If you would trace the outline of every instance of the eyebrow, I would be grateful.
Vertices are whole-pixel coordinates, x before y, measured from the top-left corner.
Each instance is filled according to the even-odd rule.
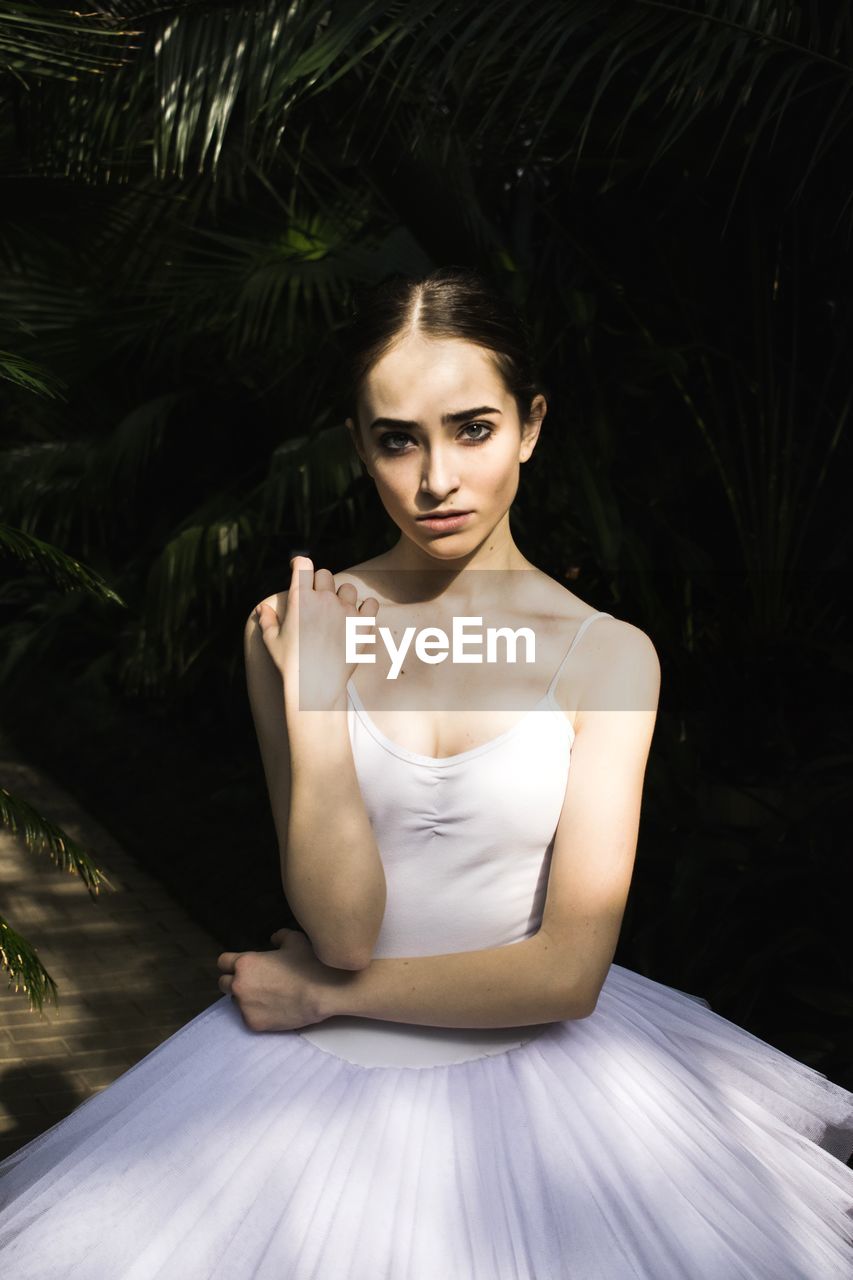
[[[486,414],[502,414],[499,409],[487,406],[481,406],[475,408],[443,414],[442,423],[446,425],[460,423],[470,418]],[[419,428],[419,424],[415,421],[381,417],[375,419],[369,426],[369,431],[378,427],[391,427],[407,429]]]

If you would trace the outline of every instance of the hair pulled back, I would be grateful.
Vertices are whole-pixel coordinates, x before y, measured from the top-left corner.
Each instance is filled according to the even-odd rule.
[[[355,309],[340,334],[342,407],[357,425],[357,399],[367,373],[395,342],[409,332],[417,332],[430,338],[462,338],[488,350],[505,385],[515,400],[522,425],[529,420],[532,401],[542,389],[536,375],[529,328],[522,314],[505,295],[473,269],[447,266],[414,278],[397,272],[355,296]]]

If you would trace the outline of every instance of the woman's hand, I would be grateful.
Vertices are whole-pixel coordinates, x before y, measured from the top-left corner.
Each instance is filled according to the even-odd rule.
[[[278,949],[271,951],[222,952],[217,962],[221,975],[218,981],[220,991],[236,1000],[245,1025],[252,1031],[278,1031],[291,1030],[321,1021],[328,1016],[328,991],[347,978],[347,972],[331,970],[317,959],[307,936],[299,931],[283,928],[272,934],[271,939]]]
[[[368,597],[358,606],[356,586],[345,582],[336,591],[333,574],[327,569],[315,570],[309,557],[297,555],[291,559],[292,574],[283,622],[269,605],[262,603],[256,610],[265,645],[283,676],[285,692],[299,690],[299,704],[307,709],[327,709],[335,706],[344,695],[347,683],[357,664],[346,662],[346,618],[351,617],[376,617],[380,605],[374,597]],[[300,630],[307,647],[305,659],[300,662],[299,651]],[[308,575],[305,570],[313,572],[313,585]]]

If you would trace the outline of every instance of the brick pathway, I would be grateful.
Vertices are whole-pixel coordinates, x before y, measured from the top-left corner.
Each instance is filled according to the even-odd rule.
[[[158,882],[135,863],[57,782],[19,760],[13,747],[0,732],[0,785],[28,802],[88,848],[115,888],[102,886],[96,899],[91,898],[78,876],[60,871],[47,855],[28,854],[21,839],[0,825],[0,911],[35,948],[58,987],[58,1006],[45,1001],[43,1013],[31,1010],[27,997],[10,984],[7,972],[0,968],[0,1159],[69,1113],[91,1094],[100,1090],[218,998],[216,957],[227,945],[199,928]]]

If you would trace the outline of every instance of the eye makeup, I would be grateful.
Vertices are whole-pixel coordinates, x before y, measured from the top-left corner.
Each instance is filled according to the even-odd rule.
[[[408,451],[401,448],[397,448],[385,443],[389,440],[401,438],[412,440],[411,436],[404,432],[399,431],[387,432],[379,437],[379,448],[387,454],[400,454]],[[464,431],[474,427],[485,428],[488,434],[475,438],[468,438],[464,447],[476,446],[486,443],[494,433],[494,425],[483,422],[473,422],[466,424]]]

